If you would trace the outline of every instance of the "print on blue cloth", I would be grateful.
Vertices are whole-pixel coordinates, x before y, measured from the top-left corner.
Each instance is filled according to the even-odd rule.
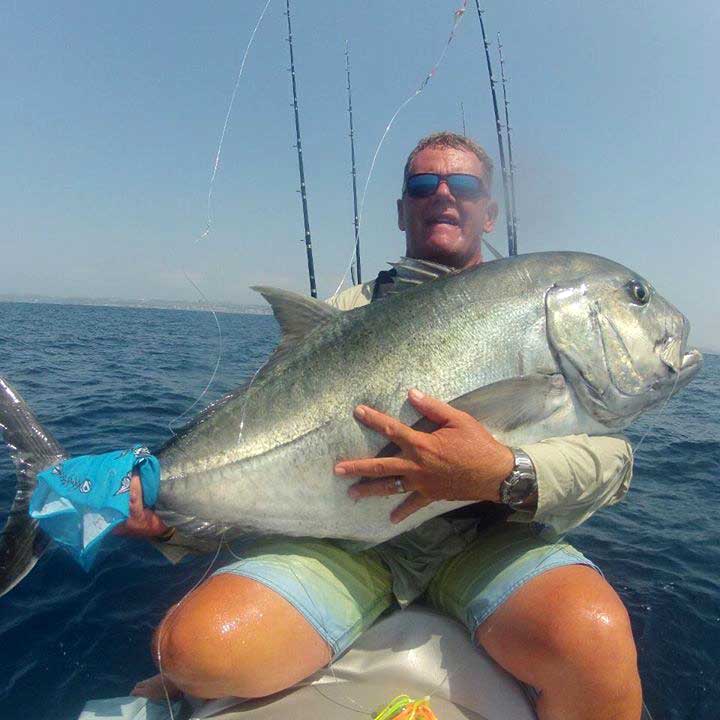
[[[129,492],[132,473],[136,469],[141,479],[144,506],[153,506],[157,499],[160,480],[160,464],[145,446],[137,445],[131,449],[96,455],[80,456],[63,461],[37,474],[37,485],[30,502],[29,515],[37,520],[42,530],[69,550],[84,569],[88,570],[92,565],[103,538],[117,525],[125,521],[129,515]]]

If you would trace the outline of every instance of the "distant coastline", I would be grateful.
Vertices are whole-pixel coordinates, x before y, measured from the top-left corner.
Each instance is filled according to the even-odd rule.
[[[153,299],[125,300],[114,298],[63,298],[50,296],[32,295],[0,295],[0,303],[22,303],[109,307],[142,309],[173,310],[207,312],[212,310],[216,312],[232,314],[265,315],[272,314],[271,308],[267,305],[223,303],[215,303],[211,306],[197,302],[179,301],[166,301]],[[720,355],[720,346],[716,347],[703,346],[698,349],[705,354]]]
[[[206,312],[212,310],[216,312],[235,314],[268,315],[272,312],[269,306],[264,305],[224,303],[220,302],[209,305],[204,303],[184,301],[167,301],[154,299],[126,300],[114,298],[66,298],[36,295],[0,295],[0,303],[46,304],[144,309],[194,311]]]

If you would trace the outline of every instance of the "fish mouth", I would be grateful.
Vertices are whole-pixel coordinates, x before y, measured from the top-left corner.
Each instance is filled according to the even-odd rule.
[[[686,385],[699,371],[703,364],[703,355],[696,349],[691,349],[682,356],[682,361],[677,372],[679,376],[678,385]]]
[[[687,319],[683,316],[678,332],[666,336],[656,349],[659,358],[669,371],[670,378],[674,379],[677,388],[685,386],[699,371],[703,363],[703,356],[696,348],[687,349],[687,342],[690,331],[690,325]]]
[[[703,364],[703,355],[696,349],[692,349],[682,354],[678,363],[674,365],[666,363],[669,373],[665,383],[672,384],[669,394],[673,395],[679,390],[687,386],[690,382],[699,372]],[[661,381],[660,385],[664,384]]]

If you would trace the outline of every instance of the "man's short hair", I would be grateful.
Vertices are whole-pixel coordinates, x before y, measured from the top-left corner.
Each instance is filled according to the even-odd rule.
[[[444,147],[464,150],[475,154],[484,167],[489,191],[492,183],[493,162],[484,149],[473,140],[463,135],[447,131],[433,133],[422,138],[410,153],[405,164],[403,182],[403,189],[409,175],[412,163],[417,155],[426,148]]]

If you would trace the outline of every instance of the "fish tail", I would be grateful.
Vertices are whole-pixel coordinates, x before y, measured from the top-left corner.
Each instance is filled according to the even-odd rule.
[[[7,520],[0,536],[0,595],[7,593],[29,573],[50,542],[47,536],[39,530],[37,521],[28,514],[30,499],[36,484],[37,473],[66,456],[63,449],[51,434],[43,428],[21,396],[7,381],[0,377],[0,430],[7,445],[17,473],[17,483],[15,496]]]

